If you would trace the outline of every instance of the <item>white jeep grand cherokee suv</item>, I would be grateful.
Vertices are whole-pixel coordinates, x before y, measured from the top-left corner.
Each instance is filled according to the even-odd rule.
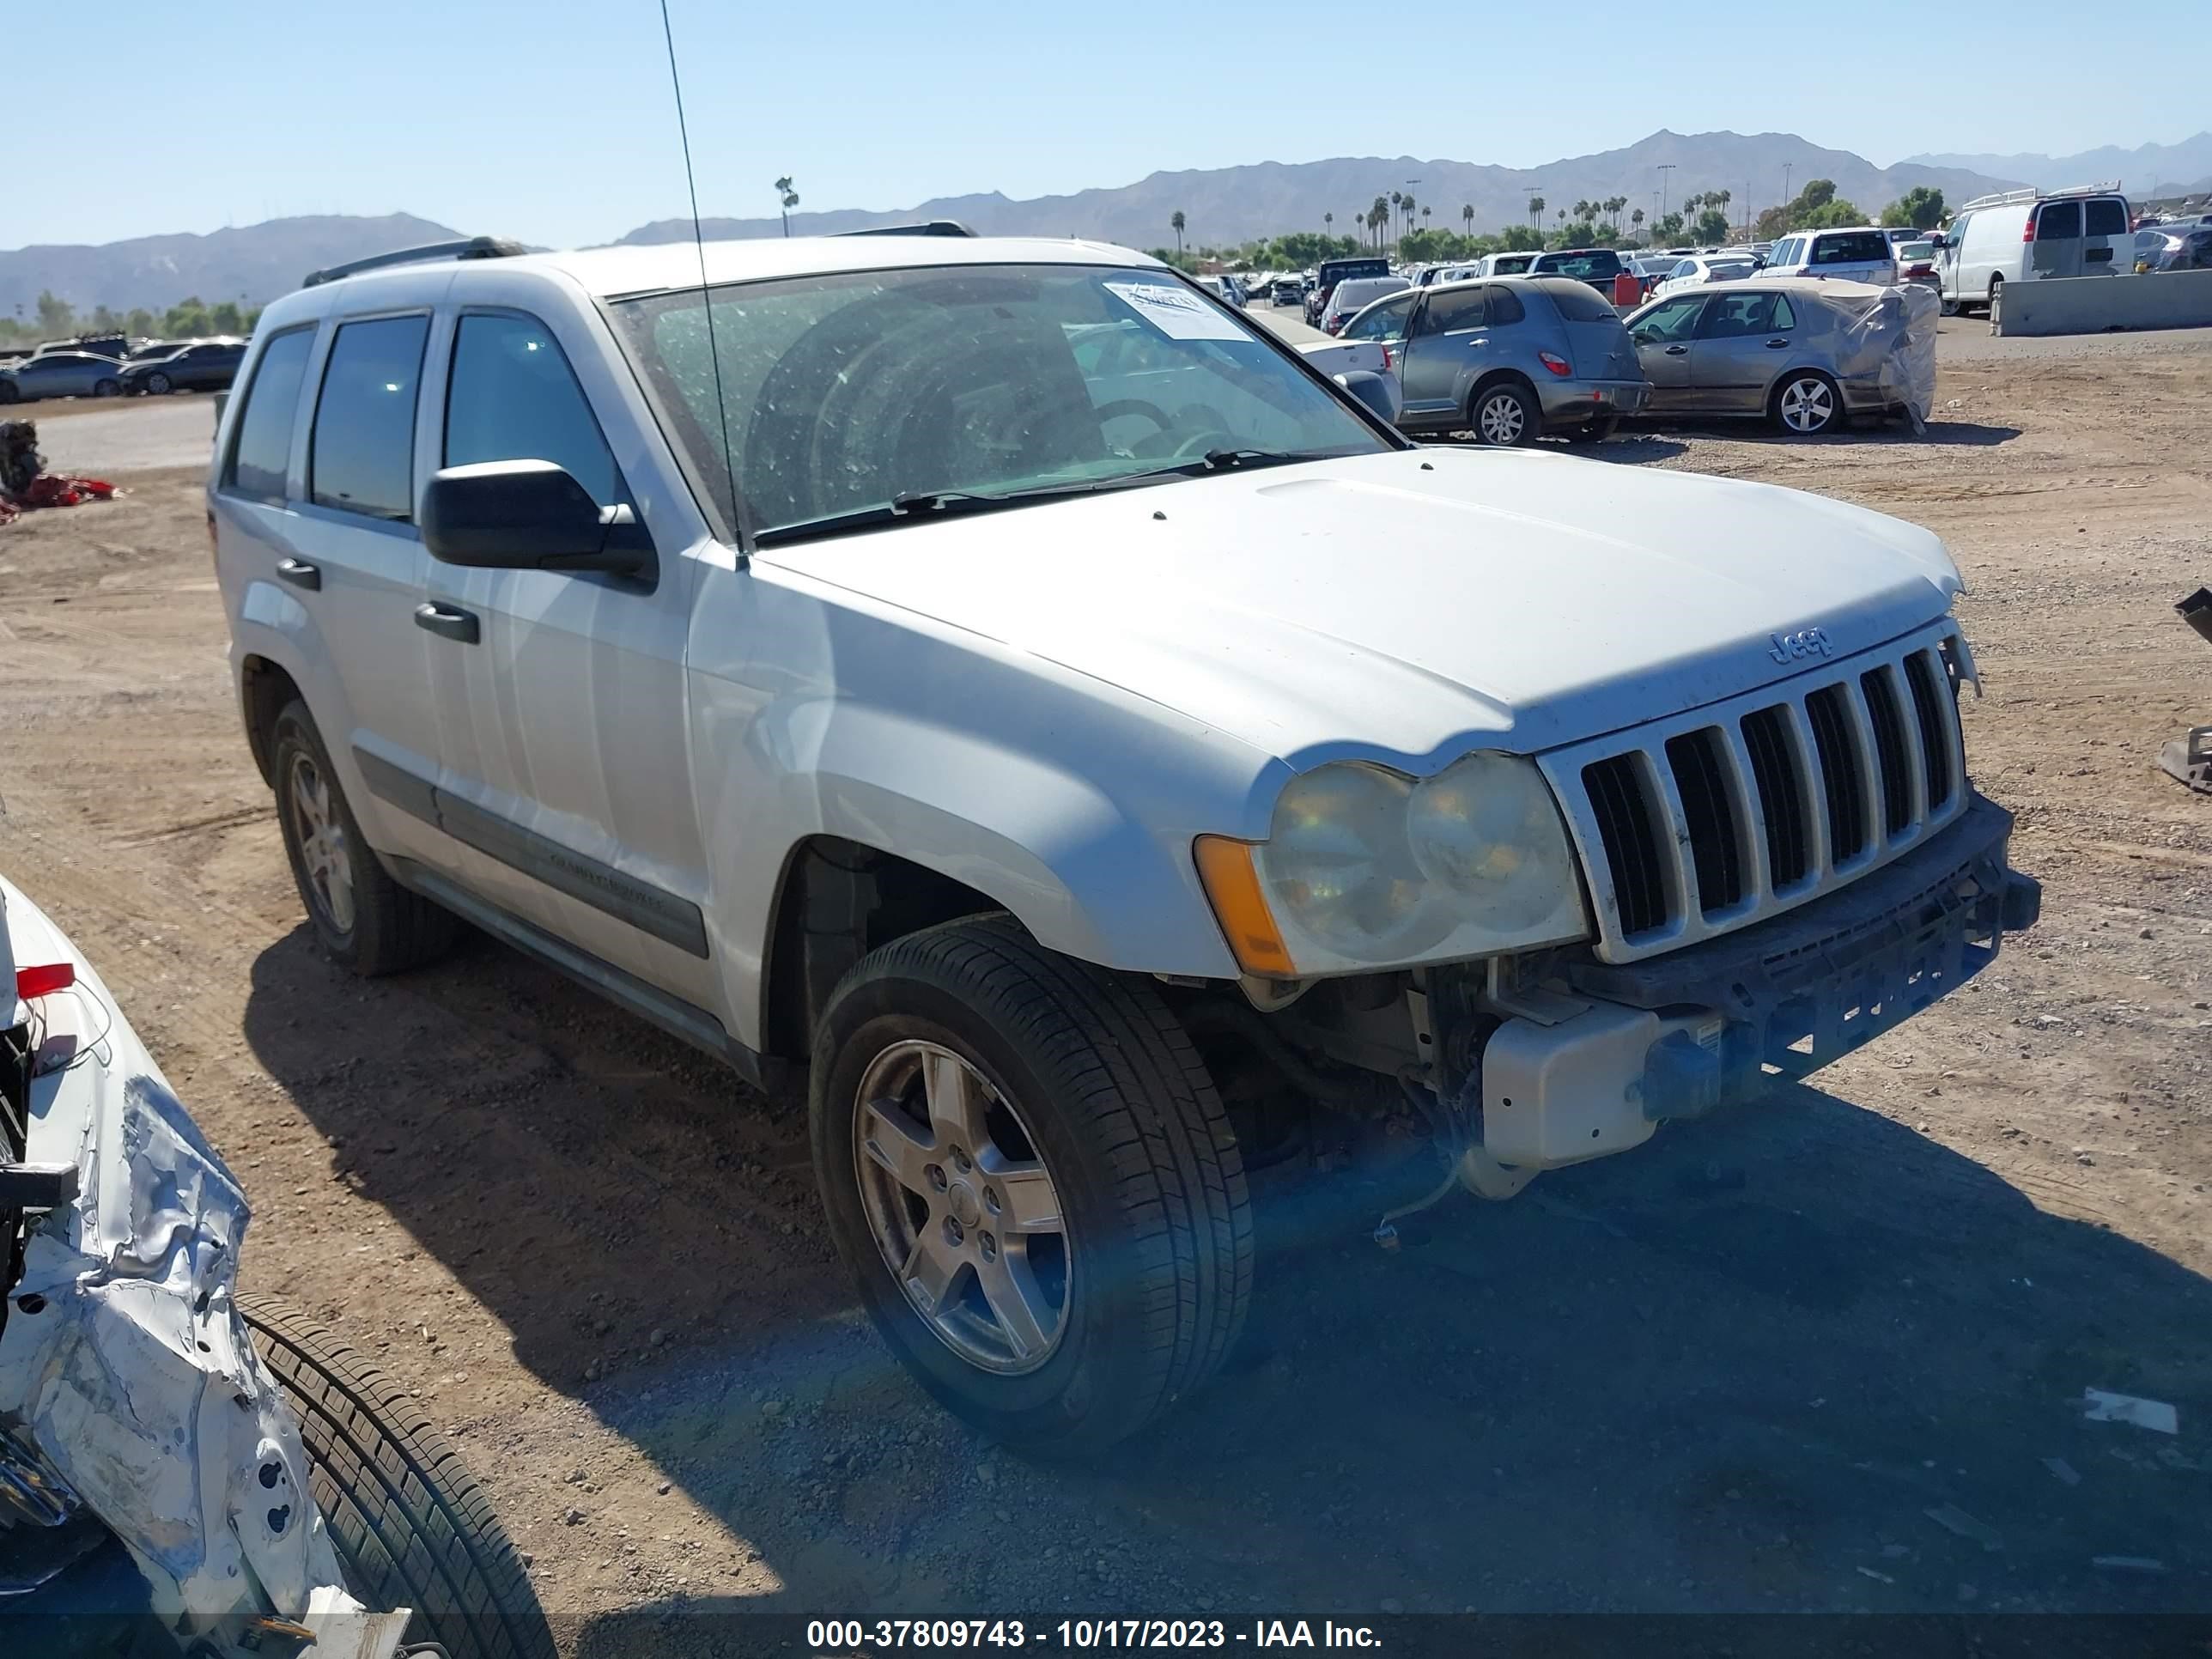
[[[313,927],[332,956],[371,975],[425,962],[464,917],[772,1085],[805,1081],[827,1222],[886,1339],[939,1398],[1006,1441],[1073,1451],[1109,1445],[1205,1381],[1238,1333],[1254,1272],[1244,1150],[1282,1161],[1313,1123],[1413,1117],[1468,1186],[1492,1195],[1828,1061],[1955,988],[2037,914],[2038,888],[2007,868],[2008,816],[1970,786],[1954,702],[1972,664],[1948,612],[1960,578],[1933,534],[1836,501],[1749,483],[1518,451],[1415,447],[1278,342],[1154,261],[1109,246],[914,234],[420,261],[329,276],[269,307],[219,434],[208,499],[244,717]]]

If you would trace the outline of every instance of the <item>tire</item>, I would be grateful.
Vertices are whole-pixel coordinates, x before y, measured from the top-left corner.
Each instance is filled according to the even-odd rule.
[[[1844,413],[1840,392],[1832,380],[1818,371],[1801,370],[1784,374],[1776,386],[1769,403],[1769,416],[1777,430],[1790,437],[1814,437],[1833,432],[1842,422]]]
[[[173,390],[173,384],[166,374],[157,372],[146,375],[143,384],[144,391],[149,395],[167,395]]]
[[[1534,442],[1540,425],[1540,413],[1532,394],[1516,381],[1499,380],[1480,388],[1469,398],[1469,423],[1479,443],[1491,447],[1518,447]]]
[[[931,1395],[989,1437],[1036,1456],[1091,1459],[1139,1430],[1211,1377],[1238,1335],[1250,1297],[1254,1235],[1242,1159],[1225,1111],[1188,1035],[1151,986],[1046,951],[1004,917],[958,921],[895,940],[862,960],[834,991],[814,1040],[809,1104],[813,1157],[831,1233],[877,1328]],[[925,1067],[930,1085],[947,1069],[964,1079],[989,1146],[968,1156],[960,1130],[921,1119]],[[994,1260],[1001,1296],[1019,1274],[1038,1310],[1024,1352],[986,1289]],[[922,1239],[940,1263],[957,1256],[929,1314],[907,1280],[929,1274]],[[889,1172],[899,1154],[927,1164],[933,1194]],[[1016,1182],[1057,1228],[1018,1224]],[[870,1155],[896,1142],[892,1159]]]
[[[1620,424],[1620,417],[1617,413],[1583,422],[1576,428],[1571,434],[1572,441],[1580,443],[1595,443],[1609,441],[1616,435]]]
[[[436,959],[451,946],[458,927],[453,915],[395,883],[364,837],[306,705],[295,698],[276,717],[272,749],[277,812],[284,847],[308,920],[323,948],[334,960],[366,978],[397,972]]]
[[[21,400],[20,386],[11,378],[0,377],[0,405],[13,404]]]
[[[405,1641],[438,1643],[452,1659],[555,1659],[556,1645],[522,1561],[461,1458],[394,1381],[301,1312],[273,1299],[241,1295],[237,1303],[256,1346],[297,1417],[310,1464],[309,1488],[338,1555],[348,1590],[371,1609],[414,1608]]]
[[[118,380],[112,378],[103,378],[95,382],[92,395],[96,398],[111,398],[119,397],[121,393],[121,386]]]
[[[1939,310],[1942,316],[1947,318],[1955,317],[1960,314],[1960,306],[1957,300],[1948,297],[1942,297],[1939,301]]]

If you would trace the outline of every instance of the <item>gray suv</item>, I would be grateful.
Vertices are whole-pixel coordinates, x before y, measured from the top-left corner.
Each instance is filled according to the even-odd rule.
[[[1557,276],[1439,284],[1391,296],[1366,308],[1343,327],[1340,338],[1384,343],[1404,396],[1400,426],[1409,430],[1471,430],[1483,444],[1509,446],[1528,443],[1545,432],[1595,441],[1611,436],[1621,416],[1642,410],[1652,390],[1627,333],[1612,306],[1584,283]]]

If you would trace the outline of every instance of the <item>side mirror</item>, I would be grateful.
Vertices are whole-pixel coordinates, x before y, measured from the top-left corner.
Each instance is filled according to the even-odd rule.
[[[425,491],[418,521],[424,544],[434,558],[464,567],[606,573],[650,580],[657,572],[657,559],[649,536],[627,504],[602,508],[565,468],[542,459],[516,459],[453,466],[434,474]]]
[[[1352,370],[1335,376],[1336,382],[1362,403],[1373,414],[1389,424],[1395,426],[1402,409],[1401,392],[1395,379],[1371,371]]]

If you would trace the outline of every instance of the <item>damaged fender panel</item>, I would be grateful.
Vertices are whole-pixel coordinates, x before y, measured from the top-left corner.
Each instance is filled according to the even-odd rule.
[[[295,1622],[308,1614],[317,1589],[332,1589],[347,1606],[337,1557],[307,1491],[307,1460],[295,1423],[232,1304],[237,1259],[251,1212],[236,1181],[191,1120],[95,972],[21,891],[0,879],[0,924],[16,963],[73,963],[76,984],[13,1009],[33,1045],[27,1160],[77,1164],[82,1187],[76,1201],[33,1221],[0,1339],[0,1461],[99,1518],[124,1542],[148,1578],[156,1611],[193,1629],[265,1614]]]

